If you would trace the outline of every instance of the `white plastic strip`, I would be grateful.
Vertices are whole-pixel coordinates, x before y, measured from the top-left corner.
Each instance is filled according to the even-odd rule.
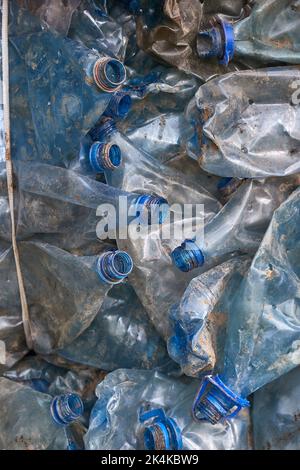
[[[16,238],[16,233],[14,211],[13,171],[11,156],[10,131],[10,113],[9,90],[9,59],[8,36],[8,4],[9,0],[2,0],[2,70],[3,92],[3,111],[5,151],[6,167],[8,194],[11,222],[12,244],[16,268],[22,312],[23,325],[28,348],[32,350],[32,340],[29,319],[29,313],[25,290],[23,278],[21,271],[19,253]]]

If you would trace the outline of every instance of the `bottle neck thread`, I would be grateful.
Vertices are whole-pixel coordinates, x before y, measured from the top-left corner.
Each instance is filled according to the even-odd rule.
[[[109,103],[104,113],[104,116],[110,117],[114,119],[124,119],[128,114],[130,110],[132,105],[132,101],[130,96],[128,93],[122,92],[118,92],[113,94]]]
[[[97,86],[103,91],[108,93],[112,93],[118,91],[126,80],[126,70],[123,64],[119,60],[109,57],[102,57],[97,60],[94,65],[93,70],[93,74],[94,80]]]
[[[114,251],[103,253],[98,259],[96,269],[99,276],[102,281],[108,284],[112,284],[112,285],[121,283],[131,272],[133,268],[133,263],[132,259],[129,254],[123,251],[116,250],[118,251]]]
[[[57,424],[62,425],[67,425],[76,420],[83,414],[84,408],[83,403],[79,395],[75,393],[71,393],[67,394],[59,395],[53,398],[50,408],[52,418]]]
[[[178,247],[172,252],[171,256],[173,263],[177,268],[183,272],[189,272],[197,268],[202,266],[205,262],[203,252],[193,240],[186,240],[182,245]]]
[[[89,154],[89,159],[91,167],[95,173],[101,173],[107,170],[113,171],[121,165],[121,151],[118,145],[108,143],[96,142],[91,146]]]
[[[219,376],[206,376],[203,381],[194,401],[193,408],[193,416],[196,421],[208,421],[212,424],[216,424],[222,420],[233,418],[239,413],[242,408],[249,407],[250,403],[245,399],[237,395],[228,387],[222,381]]]
[[[144,444],[146,450],[182,450],[183,447],[181,431],[174,419],[167,417],[163,409],[159,408],[148,411],[141,410],[140,415],[140,422],[145,423],[144,436]]]

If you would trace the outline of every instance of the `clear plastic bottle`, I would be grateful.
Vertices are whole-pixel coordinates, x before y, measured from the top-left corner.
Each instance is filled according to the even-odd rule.
[[[0,435],[0,449],[5,450],[71,450],[79,448],[74,435],[82,435],[85,430],[74,422],[83,414],[83,404],[79,395],[74,393],[56,396],[54,399],[49,395],[35,391],[31,388],[4,378],[0,378],[0,398],[1,406]]]
[[[187,143],[187,150],[190,156],[199,162],[202,169],[210,173],[225,177],[248,178],[264,178],[274,176],[286,176],[300,173],[299,156],[299,142],[300,138],[299,115],[299,93],[300,73],[298,67],[278,67],[266,69],[241,71],[227,74],[216,78],[201,86],[185,112],[188,118],[194,124],[194,133]]]
[[[109,104],[112,94],[120,89],[126,78],[126,71],[122,62],[115,58],[86,47],[81,43],[54,34],[44,29],[38,32],[10,36],[10,42],[17,52],[19,57],[13,53],[17,67],[16,71],[24,72],[20,82],[22,87],[18,89],[19,99],[15,100],[12,95],[12,117],[15,117],[20,128],[29,126],[34,129],[34,140],[37,150],[36,157],[48,163],[68,167],[73,158],[78,155],[81,140],[89,130],[97,121]],[[13,155],[14,159],[32,160],[34,156],[26,152],[27,147],[23,145],[21,153],[18,147],[19,134],[13,133],[16,151]],[[26,101],[31,112],[32,118],[24,121],[23,116],[14,111],[15,105],[22,109],[26,107]]]
[[[239,286],[250,264],[250,258],[246,256],[240,256],[229,260],[205,272],[191,281],[180,302],[171,308],[172,334],[168,341],[168,351],[173,360],[179,363],[184,374],[193,377],[200,377],[214,370],[215,365],[221,361],[226,335],[226,330],[230,309],[230,300]]]
[[[155,450],[213,450],[248,449],[248,431],[249,417],[247,411],[238,418],[228,423],[220,424],[215,428],[208,424],[203,423],[199,424],[194,422],[190,413],[190,405],[195,389],[195,381],[186,379],[175,379],[154,371],[128,370],[123,369],[112,372],[95,388],[98,399],[91,413],[89,429],[84,438],[86,449],[91,450],[138,450],[142,449]]]
[[[299,177],[295,176],[283,179],[273,178],[265,180],[245,180],[218,214],[204,226],[204,233],[199,233],[191,240],[187,240],[172,252],[172,258],[175,266],[183,272],[187,272],[203,265],[216,265],[221,260],[233,254],[254,254],[261,242],[271,220],[275,209],[279,207],[299,185]]]
[[[142,193],[130,193],[114,188],[73,171],[51,165],[40,163],[32,163],[28,165],[20,162],[17,167],[18,187],[20,195],[18,210],[18,235],[21,239],[35,234],[56,233],[65,233],[76,238],[88,237],[95,240],[97,235],[100,239],[107,239],[107,230],[112,232],[110,238],[115,238],[117,232],[135,220],[143,224],[148,224],[150,213],[152,217],[152,223],[160,223],[168,213],[168,207],[165,199]]]
[[[28,355],[8,370],[3,373],[4,377],[30,387],[39,392],[48,394],[53,397],[68,393],[76,393],[80,395],[84,406],[84,412],[81,419],[85,426],[88,424],[89,416],[91,409],[96,401],[96,397],[94,391],[94,385],[101,382],[105,374],[103,371],[88,367],[75,364],[68,365],[67,368],[65,364],[59,365],[53,364],[47,361],[40,356]]]
[[[19,242],[20,259],[29,308],[29,323],[34,350],[42,354],[48,354],[59,348],[63,348],[70,343],[88,327],[97,315],[107,293],[113,285],[120,283],[129,275],[133,267],[131,258],[127,253],[120,251],[107,251],[105,245],[99,246],[98,255],[88,256],[77,256],[59,248],[44,242],[34,240]],[[0,328],[0,337],[6,347],[6,363],[8,367],[13,364],[14,353],[10,361],[10,352],[21,349],[20,353],[24,351],[21,310],[18,296],[16,299],[17,281],[12,250],[10,246],[3,254],[1,258],[1,276],[3,280],[3,285],[7,285],[7,289],[2,295],[3,310],[1,317],[6,318],[10,328],[4,326]],[[7,311],[7,305],[13,305],[11,309]]]
[[[146,312],[132,287],[127,282],[112,288],[108,293],[96,317],[89,327],[74,341],[62,350],[57,350],[56,354],[70,361],[109,371],[120,368],[158,369],[172,367],[171,361],[168,356],[165,343],[160,337],[151,323]]]
[[[300,64],[300,46],[298,30],[300,23],[300,17],[299,2],[292,0],[260,0],[254,3],[253,8],[248,17],[239,21],[233,25],[220,16],[215,17],[209,29],[199,32],[197,48],[200,58],[206,58],[217,57],[221,63],[227,65],[232,59],[244,61],[250,59],[254,60],[262,65],[266,65],[274,63],[281,63]]]
[[[207,376],[203,381],[193,406],[194,419],[207,420],[214,424],[221,419],[235,415],[241,408],[250,405],[246,399],[250,394],[299,365],[300,361],[299,320],[299,309],[300,283],[299,279],[300,203],[300,190],[298,189],[277,210],[253,261],[247,276],[236,293],[232,300],[227,330],[227,337],[224,352],[224,359],[216,365],[217,376]]]
[[[90,135],[94,141],[106,142],[118,145],[122,153],[122,165],[115,171],[105,173],[108,184],[124,191],[143,192],[150,194],[155,194],[168,200],[170,204],[183,201],[185,203],[204,204],[205,217],[209,218],[219,210],[221,206],[217,199],[211,195],[208,191],[199,184],[189,180],[188,177],[183,178],[181,172],[174,170],[159,162],[148,154],[144,153],[142,149],[134,146],[130,139],[129,139],[119,131],[114,120],[110,118],[103,118],[94,129],[91,130]]]

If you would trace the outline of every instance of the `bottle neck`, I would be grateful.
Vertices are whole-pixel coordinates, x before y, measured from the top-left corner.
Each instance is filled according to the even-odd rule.
[[[144,444],[146,450],[182,450],[183,447],[181,431],[175,420],[166,416],[163,409],[156,409],[145,412],[141,409],[140,418],[140,422],[145,423],[144,436]]]
[[[144,225],[159,225],[163,224],[167,217],[169,213],[169,208],[167,200],[163,198],[158,196],[146,195],[141,195],[136,199],[134,203],[136,207],[136,213],[138,217],[139,222]]]
[[[89,160],[92,170],[96,173],[101,173],[106,170],[113,171],[121,165],[121,151],[118,145],[113,144],[109,143],[96,142],[92,144],[89,153]]]
[[[107,252],[100,256],[97,261],[96,270],[101,280],[107,284],[111,284],[112,285],[121,283],[131,272],[133,268],[133,263],[132,259],[129,254],[123,251],[117,251]]]
[[[89,133],[93,141],[104,142],[106,142],[117,130],[116,124],[113,118],[109,117],[104,117],[106,118],[102,118],[99,122]]]
[[[119,60],[109,57],[100,57],[95,63],[93,67],[93,77],[96,84],[101,90],[108,93],[112,93],[118,91],[126,80],[126,70],[123,64]]]
[[[130,110],[132,105],[132,101],[130,95],[127,93],[122,92],[118,92],[113,94],[109,103],[104,113],[104,116],[110,117],[114,119],[124,119],[128,114]]]
[[[218,16],[214,17],[214,23],[212,27],[204,31],[200,31],[198,34],[197,43],[197,53],[200,58],[205,59],[216,57],[222,65],[228,65],[233,58],[234,54],[235,44],[234,30],[232,25],[224,21]]]
[[[196,421],[208,421],[212,424],[216,424],[224,419],[229,419],[234,417],[239,413],[242,408],[249,407],[250,403],[245,399],[237,395],[228,387],[224,383],[219,376],[206,376],[203,381],[194,401],[193,408],[193,416]]]
[[[67,425],[76,420],[83,414],[84,408],[82,401],[79,395],[75,393],[65,394],[56,396],[52,401],[50,407],[51,416],[56,423],[60,425]]]
[[[203,252],[193,240],[187,240],[179,247],[178,247],[172,252],[171,257],[174,264],[177,268],[183,272],[188,272],[200,267],[204,264],[205,261]]]

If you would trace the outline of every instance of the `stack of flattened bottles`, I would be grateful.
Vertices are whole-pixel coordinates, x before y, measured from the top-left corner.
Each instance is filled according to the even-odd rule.
[[[9,81],[13,188],[8,185],[3,105],[0,110],[0,449],[41,450],[182,450],[299,449],[300,321],[300,0],[68,0],[8,1]],[[29,317],[20,298],[8,189],[13,190],[16,237]]]

